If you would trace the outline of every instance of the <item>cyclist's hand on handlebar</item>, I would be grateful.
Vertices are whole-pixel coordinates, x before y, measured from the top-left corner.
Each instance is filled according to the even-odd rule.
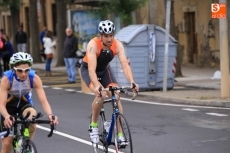
[[[12,116],[8,115],[5,119],[4,121],[4,125],[6,128],[10,128],[12,125],[14,121],[14,118]]]
[[[100,99],[105,99],[106,97],[106,93],[107,92],[103,91],[103,87],[102,86],[98,86],[100,87],[96,87],[95,90],[96,88],[95,93],[96,96],[102,98]]]
[[[52,123],[55,125],[59,123],[58,121],[58,117],[53,115],[49,115],[48,117],[51,122],[52,120],[51,124]]]
[[[131,88],[133,92],[137,93],[139,90],[139,85],[135,83],[131,83]]]
[[[94,93],[97,97],[101,97],[101,92],[99,90],[100,87],[96,87]]]

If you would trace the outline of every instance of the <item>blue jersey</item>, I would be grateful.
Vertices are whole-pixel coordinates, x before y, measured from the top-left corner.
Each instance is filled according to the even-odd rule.
[[[33,105],[33,102],[31,97],[32,95],[33,82],[35,74],[35,72],[34,70],[30,70],[28,74],[29,77],[26,78],[26,80],[22,81],[18,79],[14,71],[13,70],[9,70],[3,73],[3,74],[7,77],[10,82],[10,87],[8,91],[8,95],[7,102],[11,101],[15,97],[19,99],[18,106],[19,106],[21,99],[28,102],[32,105]]]

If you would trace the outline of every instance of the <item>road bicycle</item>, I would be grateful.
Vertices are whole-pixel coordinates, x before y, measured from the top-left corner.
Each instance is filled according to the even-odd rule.
[[[37,119],[43,116],[43,114],[39,112],[36,116],[33,116],[31,120],[27,118],[30,116],[30,112],[29,112],[24,116],[25,117],[16,115],[12,116],[11,118],[12,121],[13,119],[12,117],[14,117],[15,120],[12,127],[13,128],[7,129],[5,136],[6,138],[11,132],[9,131],[13,131],[13,147],[14,153],[37,153],[37,150],[35,145],[34,142],[29,139],[30,134],[29,127],[32,124],[50,124],[50,132],[47,137],[51,137],[53,133],[54,128],[55,128],[53,123],[49,120],[39,120]],[[54,116],[52,116],[53,120],[55,119]]]
[[[92,143],[94,153],[98,153],[103,152],[108,153],[108,151],[118,153],[133,153],[133,150],[132,141],[130,129],[127,121],[123,114],[119,112],[117,103],[115,95],[115,91],[122,91],[126,89],[130,89],[130,87],[117,87],[109,86],[109,88],[107,88],[103,89],[103,91],[110,91],[112,95],[112,99],[104,100],[103,107],[101,108],[100,115],[98,120],[99,138],[99,142],[98,144]],[[111,123],[106,120],[105,113],[104,104],[109,103],[112,102],[113,110],[111,119]],[[118,132],[123,134],[124,138],[124,142],[119,142],[118,139]],[[115,147],[115,151],[107,147],[111,146],[109,145],[113,145]],[[133,95],[132,100],[134,100],[137,94],[137,90]],[[132,89],[135,89],[135,85],[134,83]],[[99,89],[100,93],[102,90],[101,88]]]

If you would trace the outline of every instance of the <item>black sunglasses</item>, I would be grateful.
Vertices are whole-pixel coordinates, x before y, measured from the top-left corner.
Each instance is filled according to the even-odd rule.
[[[14,67],[14,70],[20,73],[24,72],[27,73],[30,71],[31,67],[24,69]]]

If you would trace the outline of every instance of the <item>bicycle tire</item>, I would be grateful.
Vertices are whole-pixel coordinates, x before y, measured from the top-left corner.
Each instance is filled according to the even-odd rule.
[[[128,123],[126,119],[123,115],[119,113],[118,115],[117,113],[116,125],[116,129],[114,129],[114,138],[115,150],[118,150],[124,153],[133,153],[133,149],[132,140],[130,129]],[[127,145],[121,145],[121,142],[118,141],[118,126],[120,125],[123,135],[125,139],[125,144]],[[119,125],[118,123],[119,121]]]
[[[30,140],[28,141],[27,142],[27,143],[23,151],[21,152],[24,153],[37,153],[37,150],[35,144]]]
[[[92,143],[92,145],[94,153],[108,153],[108,146],[106,140],[106,132],[104,126],[104,121],[102,117],[101,118],[101,114],[98,119],[98,123],[99,137],[99,143],[97,144]]]

